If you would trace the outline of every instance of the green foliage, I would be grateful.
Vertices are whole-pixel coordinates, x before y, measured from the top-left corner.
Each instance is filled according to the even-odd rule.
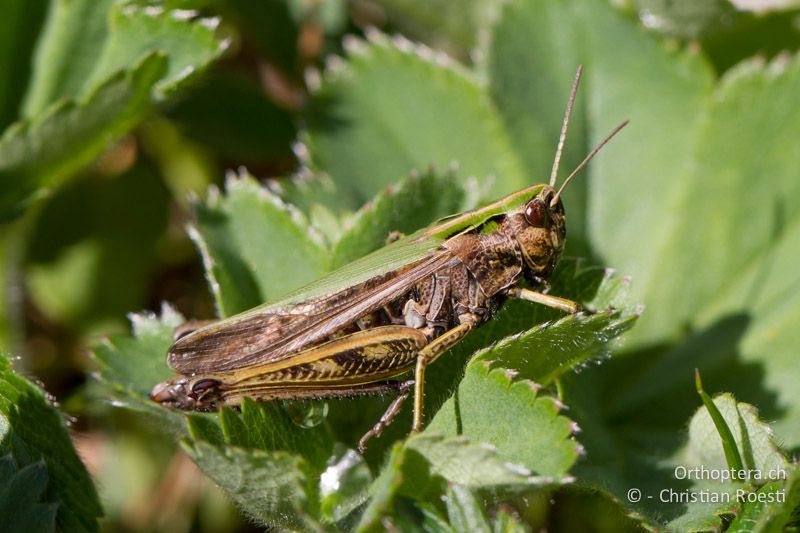
[[[759,420],[757,411],[753,406],[738,402],[729,394],[721,394],[714,399],[714,404],[727,425],[732,431],[736,446],[743,459],[743,469],[753,475],[760,474],[767,478],[769,473],[789,472],[791,465],[777,448],[768,425]],[[682,454],[684,463],[690,467],[703,465],[710,469],[730,469],[736,466],[730,462],[723,449],[721,435],[710,411],[706,408],[700,408],[689,423],[688,444]],[[752,479],[757,485],[763,484],[764,479]],[[751,475],[745,475],[745,479],[750,480]]]
[[[160,318],[150,314],[130,314],[133,332],[133,337],[120,335],[107,338],[93,348],[93,355],[99,369],[97,377],[112,393],[115,403],[128,408],[152,413],[165,419],[166,423],[179,429],[185,428],[184,418],[170,411],[157,409],[155,405],[147,399],[153,385],[170,377],[171,373],[165,366],[165,354],[171,343],[174,329],[184,322],[184,318],[169,306],[164,306]]]
[[[7,129],[0,140],[0,217],[7,219],[17,215],[31,202],[51,187],[60,183],[100,155],[115,140],[138,124],[154,103],[173,93],[220,55],[226,45],[216,40],[213,29],[200,21],[186,21],[168,9],[145,10],[107,0],[103,2],[56,0],[42,34],[20,122]]]
[[[53,514],[58,528],[65,531],[98,531],[97,518],[103,513],[91,479],[72,445],[62,418],[40,388],[14,372],[8,359],[0,354],[0,457],[0,510],[13,512],[0,512],[0,521],[3,531],[36,531],[53,529]]]
[[[0,84],[0,129],[4,129],[15,120],[20,103],[25,93],[27,83],[20,83],[19,80],[27,80],[30,74],[30,56],[41,28],[44,13],[47,6],[44,2],[9,2],[4,5],[4,15],[0,24],[0,72],[4,73],[4,78]]]
[[[742,461],[742,457],[731,430],[724,417],[711,398],[703,389],[700,374],[696,372],[695,379],[696,387],[699,394],[706,409],[714,424],[716,431],[720,436],[728,468],[741,472],[745,469]],[[742,476],[737,474],[734,477],[739,480]],[[751,460],[748,465],[753,465]]]
[[[112,334],[94,345],[95,376],[112,403],[154,420],[190,457],[256,523],[300,530],[520,531],[529,528],[614,530],[622,525],[661,530],[779,531],[799,525],[800,476],[786,458],[800,449],[800,363],[796,357],[800,296],[796,259],[800,243],[797,170],[800,166],[800,37],[797,2],[526,0],[390,0],[307,2],[299,0],[52,0],[49,4],[11,0],[0,26],[0,220],[19,220],[2,228],[2,339],[25,337],[29,368],[49,359],[58,367],[81,365],[49,347],[67,329],[79,347],[95,332]],[[187,315],[209,316],[211,307],[186,278],[203,266],[217,316],[225,317],[278,298],[383,246],[390,231],[410,233],[440,218],[548,178],[572,74],[581,62],[586,68],[559,173],[562,181],[598,140],[624,118],[632,122],[564,192],[569,228],[567,255],[550,281],[552,293],[582,302],[588,311],[571,317],[525,302],[510,301],[429,369],[426,390],[426,430],[408,437],[409,407],[359,457],[350,450],[393,400],[385,397],[330,401],[245,403],[240,411],[186,414],[164,409],[147,398],[154,384],[171,376],[164,357],[182,315],[166,304],[160,314],[132,314],[133,335],[115,335],[124,312],[170,300]],[[39,390],[4,366],[0,370],[0,529],[97,529],[98,499],[57,415]],[[758,472],[784,470],[789,479],[716,480],[678,477],[675,468],[720,470],[739,465]],[[347,271],[362,278],[421,252],[424,246],[382,254]],[[660,501],[663,489],[682,495],[717,495],[716,501]],[[729,393],[698,397],[690,377],[698,368],[708,390]],[[183,527],[202,530],[186,512]],[[240,167],[219,186],[223,169]],[[333,276],[323,288],[348,282]]]
[[[227,180],[225,197],[213,191],[206,203],[196,203],[196,226],[190,230],[193,239],[201,251],[218,311],[220,316],[230,316],[282,295],[290,290],[313,280],[325,271],[326,257],[318,235],[311,229],[301,213],[267,190],[261,188],[252,177],[243,176],[239,179],[231,176]],[[289,269],[281,267],[288,264],[294,265]]]
[[[9,453],[0,459],[0,527],[3,531],[18,533],[29,531],[55,531],[55,521],[58,504],[39,501],[45,493],[48,479],[46,464],[42,461],[30,464],[20,469],[16,463],[13,454]]]
[[[730,494],[732,501],[691,503],[686,513],[669,524],[670,528],[677,531],[721,526],[721,516],[731,513],[734,504],[743,505],[736,498],[737,494],[763,491],[782,492],[786,490],[785,479],[794,468],[777,448],[772,438],[770,428],[760,420],[754,407],[750,405],[736,402],[730,394],[722,394],[713,401],[717,411],[732,430],[736,446],[744,460],[742,467],[731,463],[723,447],[723,433],[719,431],[713,412],[704,407],[698,410],[689,422],[688,441],[678,457],[678,464],[688,470],[705,468],[710,472],[727,472],[731,478],[741,478],[722,482],[709,478],[711,474],[696,476],[700,479],[691,480],[688,490],[705,490],[715,494]]]
[[[15,215],[43,185],[57,183],[96,157],[108,144],[108,139],[117,137],[135,125],[149,105],[149,93],[154,83],[165,73],[165,58],[158,54],[151,54],[129,72],[119,72],[92,91],[85,101],[78,103],[68,100],[54,106],[36,122],[20,122],[9,128],[0,141],[0,152],[3,163],[0,172],[4,190],[1,211],[6,217]]]
[[[466,488],[457,486],[452,486],[448,488],[447,499],[447,506],[449,522],[455,531],[491,532],[491,529],[488,517],[480,505],[478,500],[473,493]]]
[[[463,373],[438,363],[431,371],[430,423],[426,433],[393,450],[391,462],[378,474],[359,524],[367,531],[388,515],[401,522],[426,511],[430,520],[461,520],[459,511],[435,512],[426,507],[433,494],[443,494],[444,481],[474,487],[476,478],[462,467],[445,468],[444,458],[484,466],[510,460],[529,475],[562,478],[572,471],[581,485],[601,490],[623,502],[629,487],[672,486],[662,467],[679,454],[681,430],[697,404],[686,376],[666,366],[696,364],[695,352],[710,360],[730,356],[731,334],[742,329],[738,313],[748,308],[774,332],[778,324],[770,319],[798,306],[763,307],[777,294],[787,294],[788,250],[794,234],[791,207],[769,202],[791,193],[792,148],[780,144],[797,121],[780,121],[757,110],[733,113],[748,97],[770,102],[772,113],[791,113],[798,61],[741,69],[716,88],[711,67],[697,54],[670,51],[605,6],[575,0],[570,2],[512,3],[503,8],[486,54],[486,86],[475,83],[475,76],[406,41],[375,35],[365,42],[349,40],[344,64],[332,60],[307,112],[307,144],[311,165],[330,174],[339,190],[315,193],[302,182],[282,191],[289,198],[305,188],[313,197],[303,205],[307,218],[245,178],[228,182],[228,193],[197,204],[196,242],[200,244],[217,302],[224,316],[280,294],[378,247],[389,229],[410,230],[433,220],[407,219],[409,215],[452,209],[487,193],[459,190],[430,174],[385,193],[354,217],[341,219],[315,203],[357,202],[408,171],[459,160],[459,175],[497,176],[492,196],[524,184],[523,167],[532,175],[545,177],[574,63],[589,64],[584,83],[589,96],[578,103],[563,170],[574,166],[590,144],[624,116],[633,123],[592,165],[589,177],[569,189],[571,250],[592,255],[633,274],[637,282],[567,260],[553,282],[554,293],[579,298],[598,313],[558,319],[555,313],[509,303],[493,320],[454,349],[453,361],[462,361],[479,349]],[[577,426],[559,412],[559,404],[539,389],[608,350],[607,343],[630,327],[638,314],[628,301],[646,301],[645,322],[624,345],[623,356],[594,371],[564,377],[561,389],[572,417],[585,429],[586,460],[574,466],[580,447],[569,437]],[[629,506],[646,523],[719,525],[720,507],[647,506]],[[329,432],[338,440],[352,443],[367,426],[331,403]],[[755,175],[763,176],[769,163],[769,186],[749,187],[747,196],[713,194],[711,176],[726,175],[731,190],[738,190]],[[767,154],[735,148],[740,131],[756,128],[771,139]],[[282,249],[305,259],[301,269],[277,272],[270,251]],[[402,435],[395,425],[367,454],[367,462],[377,469],[387,441]],[[655,71],[635,84],[619,84],[633,64],[648,64]],[[498,481],[511,474],[499,468],[480,476],[492,483],[528,486],[531,480]],[[748,297],[761,270],[770,264],[768,282],[779,286]],[[702,217],[674,215],[675,211],[713,213],[713,228],[695,230]],[[721,383],[716,363],[699,365],[711,384]],[[386,401],[358,400],[364,411],[378,414]],[[792,411],[783,411],[776,427],[791,431]],[[261,241],[252,238],[255,226],[274,228]],[[777,212],[780,216],[741,217],[755,210]],[[790,347],[787,329],[772,351]],[[413,100],[417,114],[404,113],[403,99]],[[333,223],[317,236],[314,226],[322,219]],[[654,412],[660,413],[657,432],[652,429]],[[493,452],[480,448],[480,442],[493,444]],[[688,322],[697,335],[680,330]]]
[[[730,531],[775,532],[790,531],[798,526],[798,518],[797,513],[800,506],[800,475],[796,468],[787,482],[772,482],[764,485],[751,494],[765,496],[745,503],[742,507],[741,512],[731,524]]]
[[[32,75],[20,115],[22,117],[32,117],[41,112],[50,104],[64,98],[75,98],[82,93],[87,81],[95,67],[95,63],[109,35],[108,22],[109,11],[114,4],[114,0],[105,0],[98,2],[84,0],[74,2],[60,1],[54,2],[47,11],[47,16],[34,56]]]
[[[230,497],[246,512],[261,523],[279,525],[284,527],[310,529],[316,524],[312,517],[316,512],[314,508],[315,478],[308,471],[307,465],[300,457],[284,452],[266,453],[262,451],[234,446],[214,446],[204,441],[184,445],[185,452],[202,468],[203,472],[223,488]]]
[[[495,3],[472,0],[434,0],[423,2],[412,0],[375,0],[374,3],[384,9],[390,22],[406,35],[443,48],[449,53],[457,55],[473,48],[489,37],[488,30],[498,7]]]
[[[331,62],[306,114],[308,125],[307,138],[313,166],[329,174],[343,191],[342,200],[352,206],[361,204],[382,188],[413,169],[424,169],[432,165],[443,170],[456,160],[460,174],[484,180],[489,176],[496,176],[492,191],[495,197],[514,191],[529,183],[494,107],[471,73],[449,61],[437,63],[435,57],[424,58],[423,53],[408,41],[394,42],[377,33],[368,43],[350,39],[348,62]],[[438,127],[442,117],[447,117],[447,128]]]
[[[343,224],[344,228],[338,238],[333,248],[332,267],[338,267],[363,256],[383,246],[388,236],[393,232],[409,234],[437,219],[457,212],[466,207],[476,207],[470,204],[464,189],[458,185],[457,177],[450,174],[442,175],[432,171],[419,175],[415,173],[395,186],[390,186],[365,205]]]
[[[489,371],[489,363],[473,359],[468,366],[465,375],[453,397],[445,403],[425,431],[450,435],[463,435],[496,447],[500,457],[546,476],[563,476],[577,459],[580,448],[577,443],[568,439],[574,428],[573,423],[565,417],[557,415],[562,405],[551,397],[537,398],[539,387],[532,382],[525,380],[516,382],[512,381],[515,372],[499,368]],[[541,454],[541,449],[548,449],[548,454]]]

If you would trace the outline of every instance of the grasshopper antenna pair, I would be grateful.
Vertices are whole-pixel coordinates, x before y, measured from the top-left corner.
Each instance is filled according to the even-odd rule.
[[[578,88],[581,80],[583,69],[583,65],[579,65],[572,86],[570,93],[554,160],[549,183],[550,187],[555,187],[557,175],[569,124]],[[617,133],[629,123],[629,120],[625,120],[613,129],[583,160],[564,181],[551,201],[551,207],[556,205],[563,191],[569,183],[591,160]]]

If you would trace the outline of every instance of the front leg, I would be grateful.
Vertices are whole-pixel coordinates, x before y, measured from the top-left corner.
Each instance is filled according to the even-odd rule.
[[[528,301],[534,302],[572,314],[576,314],[582,310],[581,305],[576,302],[566,299],[535,291],[520,287],[512,287],[507,292],[508,296]]]

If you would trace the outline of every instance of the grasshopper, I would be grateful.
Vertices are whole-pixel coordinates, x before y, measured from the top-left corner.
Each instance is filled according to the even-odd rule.
[[[224,405],[237,406],[248,396],[261,401],[334,398],[395,392],[397,396],[382,417],[358,442],[362,453],[369,438],[379,435],[397,414],[413,388],[414,393],[412,433],[420,431],[423,424],[423,401],[426,368],[473,329],[489,319],[504,298],[519,298],[575,314],[581,309],[577,303],[521,286],[523,279],[532,287],[542,286],[553,272],[563,250],[566,236],[565,215],[561,194],[569,182],[626,123],[615,128],[556,189],[556,175],[581,74],[579,66],[570,93],[549,183],[530,186],[477,210],[448,217],[349,264],[277,302],[261,306],[232,317],[200,327],[178,338],[168,351],[168,364],[179,376],[156,385],[150,397],[163,405],[181,409],[209,411]],[[413,369],[413,379],[396,380]]]

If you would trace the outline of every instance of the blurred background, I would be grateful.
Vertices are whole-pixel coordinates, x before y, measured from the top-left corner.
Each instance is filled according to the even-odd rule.
[[[102,524],[106,531],[245,531],[253,529],[182,453],[145,421],[103,402],[86,376],[93,370],[86,349],[105,335],[128,331],[127,312],[159,309],[163,301],[171,302],[184,316],[204,318],[215,315],[198,253],[185,232],[191,195],[204,196],[210,185],[221,185],[227,171],[244,166],[260,180],[279,180],[304,170],[303,148],[296,143],[308,97],[308,84],[332,54],[341,55],[343,36],[362,35],[371,26],[420,41],[470,67],[481,60],[479,52],[498,10],[495,2],[487,0],[169,0],[137,4],[192,10],[186,18],[219,17],[216,35],[227,43],[220,59],[170,97],[152,107],[138,124],[88,163],[66,171],[46,197],[31,201],[0,225],[0,266],[4,280],[0,318],[0,349],[19,357],[16,370],[41,382],[71,418],[75,444],[96,480],[106,514]],[[675,48],[692,47],[707,58],[719,76],[744,59],[755,55],[767,58],[800,48],[800,2],[745,0],[615,0],[613,7]],[[37,64],[43,62],[42,42],[52,42],[54,20],[80,5],[93,12],[90,21],[106,21],[115,4],[132,2],[69,2],[62,0],[0,0],[0,48],[0,130],[31,114],[39,98],[28,90],[41,82]],[[530,505],[542,526],[578,527],[575,510],[626,526],[624,519],[591,495],[572,495],[548,507],[545,503]],[[76,46],[63,51],[74,65],[93,60],[92,51]],[[81,24],[80,12],[73,22],[73,32],[102,32],[104,28]]]

